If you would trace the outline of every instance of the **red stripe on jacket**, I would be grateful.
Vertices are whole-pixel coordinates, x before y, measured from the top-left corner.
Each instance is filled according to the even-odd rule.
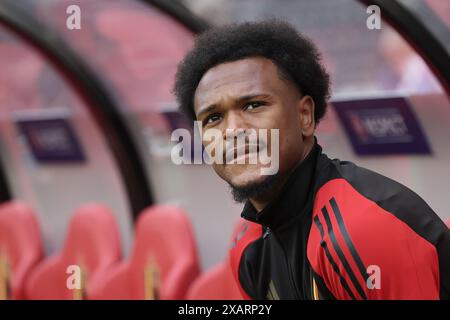
[[[349,285],[355,297],[360,297],[333,247],[325,220],[321,211],[324,206],[327,208],[337,242],[357,279],[369,299],[439,299],[439,265],[437,252],[434,246],[418,234],[404,222],[382,208],[376,203],[364,197],[344,179],[335,179],[328,182],[318,190],[314,204],[313,217],[318,216],[323,227],[325,242],[342,275]],[[314,271],[322,278],[328,290],[338,299],[350,299],[349,295],[344,289],[337,274],[333,269],[320,244],[322,239],[319,231],[313,221],[311,228],[308,242],[307,253],[308,259]],[[378,266],[380,271],[381,287],[369,289],[359,270],[344,238],[330,204],[332,197],[336,200],[346,228],[353,244],[365,267]]]

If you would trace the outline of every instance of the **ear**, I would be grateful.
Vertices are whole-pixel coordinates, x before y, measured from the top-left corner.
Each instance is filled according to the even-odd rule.
[[[315,106],[314,102],[311,96],[305,95],[298,101],[298,105],[300,116],[300,124],[303,137],[308,137],[313,135],[315,130],[315,120],[314,116]]]

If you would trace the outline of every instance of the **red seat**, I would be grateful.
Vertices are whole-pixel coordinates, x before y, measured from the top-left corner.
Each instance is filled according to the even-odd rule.
[[[198,277],[193,283],[188,292],[187,297],[188,300],[242,300],[243,298],[237,286],[231,270],[230,263],[228,259],[216,265]]]
[[[228,254],[225,261],[221,262],[202,274],[194,281],[189,290],[187,295],[187,299],[192,300],[241,300],[243,299],[235,280],[231,270],[231,266]],[[239,219],[234,227],[231,239],[232,244],[240,232],[241,233],[245,223],[245,219]]]
[[[70,221],[65,243],[62,250],[58,253],[46,259],[36,267],[35,271],[31,275],[27,287],[27,298],[32,299],[74,299],[89,298],[90,283],[107,271],[120,259],[120,243],[118,227],[112,213],[104,205],[90,204],[82,207],[75,212]],[[82,274],[81,281],[84,285],[78,290],[68,287],[68,279],[75,273],[68,273],[68,268],[73,265],[79,266]]]
[[[30,271],[42,256],[42,251],[41,236],[37,219],[32,208],[25,204],[20,202],[10,202],[0,205],[0,298],[7,299],[24,299],[24,292],[25,282]]]
[[[189,286],[194,278],[198,275],[199,271],[197,250],[191,225],[187,216],[182,209],[170,206],[160,205],[148,208],[140,215],[136,224],[134,247],[131,254],[130,260],[119,264],[94,286],[92,298],[97,299],[183,299]]]

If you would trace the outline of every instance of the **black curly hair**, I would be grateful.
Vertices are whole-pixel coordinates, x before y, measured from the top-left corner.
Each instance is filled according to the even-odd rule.
[[[181,112],[192,122],[196,119],[193,104],[195,91],[203,75],[211,68],[222,63],[229,62],[251,57],[264,57],[270,59],[278,68],[281,75],[295,83],[302,94],[311,96],[315,104],[315,122],[318,123],[325,113],[330,93],[330,83],[329,76],[321,62],[319,53],[312,41],[300,33],[289,23],[275,19],[254,22],[248,22],[212,28],[199,35],[193,48],[178,65],[173,91],[179,104]]]

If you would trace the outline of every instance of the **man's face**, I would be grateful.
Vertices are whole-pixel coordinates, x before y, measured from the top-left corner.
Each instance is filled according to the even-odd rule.
[[[197,118],[202,124],[204,133],[206,129],[214,128],[220,130],[225,138],[227,130],[246,129],[268,129],[268,138],[265,144],[269,154],[273,144],[270,133],[270,129],[279,129],[279,167],[278,174],[282,176],[290,172],[293,167],[302,160],[304,153],[304,137],[312,138],[314,127],[314,105],[310,97],[302,97],[296,86],[290,81],[282,78],[277,66],[270,60],[262,57],[253,57],[218,65],[208,70],[201,79],[195,93],[194,100],[194,108]],[[261,174],[261,168],[267,166],[259,162],[255,164],[249,164],[247,160],[244,164],[213,163],[214,169],[218,175],[232,186],[239,188],[256,185],[265,181],[268,177]],[[203,139],[203,144],[207,147],[210,142]],[[249,157],[247,148],[245,158]]]

